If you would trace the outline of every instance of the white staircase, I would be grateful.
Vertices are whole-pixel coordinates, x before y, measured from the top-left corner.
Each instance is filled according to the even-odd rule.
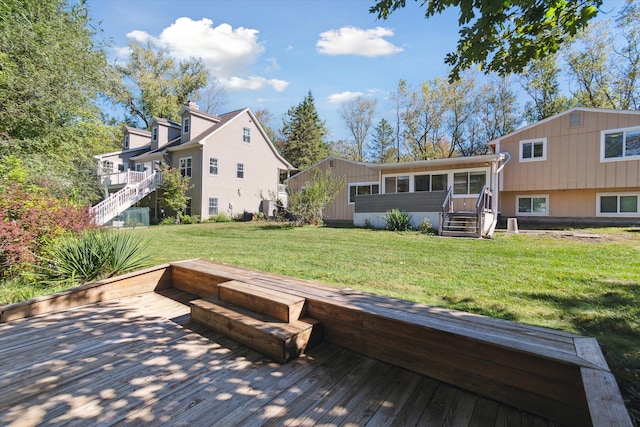
[[[91,208],[90,211],[94,216],[94,222],[98,225],[104,225],[150,193],[156,190],[157,186],[163,181],[160,173],[154,172],[147,176],[140,172],[129,171],[127,175],[127,181],[124,187],[117,192],[112,194],[106,199]]]

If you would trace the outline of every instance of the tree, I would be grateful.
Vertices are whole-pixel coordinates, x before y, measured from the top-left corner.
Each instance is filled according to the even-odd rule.
[[[396,156],[396,149],[394,146],[394,130],[387,120],[382,118],[374,130],[372,142],[370,146],[370,150],[373,161],[380,163],[385,163],[393,161]]]
[[[532,61],[523,71],[520,75],[520,84],[532,100],[526,103],[524,107],[524,114],[525,120],[529,123],[534,123],[541,120],[566,110],[569,105],[569,101],[565,96],[560,94],[558,77],[560,70],[557,64],[557,54],[553,54],[541,59]]]
[[[405,79],[401,79],[398,83],[397,89],[390,97],[393,102],[394,114],[395,112],[394,120],[395,124],[394,131],[394,137],[396,153],[396,162],[400,162],[401,154],[402,137],[404,132],[403,125],[403,116],[407,110],[403,111],[404,108],[408,109],[409,107],[410,89]]]
[[[314,169],[311,173],[311,180],[305,183],[303,190],[289,194],[288,199],[288,209],[291,214],[297,218],[298,223],[304,224],[323,225],[323,212],[327,205],[332,202],[345,185],[347,179],[343,176],[338,177],[333,175],[331,169],[327,169],[324,173],[318,169]]]
[[[483,0],[421,0],[421,5],[426,7],[425,18],[430,18],[450,7],[459,7],[459,15],[460,35],[455,52],[446,55],[445,62],[452,67],[449,78],[451,82],[460,78],[461,72],[477,64],[485,73],[494,71],[502,75],[521,72],[531,60],[542,58],[555,52],[582,29],[595,17],[603,0],[568,1],[564,0],[519,0],[507,1]],[[405,7],[407,0],[377,0],[374,6],[369,9],[370,13],[376,13],[379,19],[385,19],[396,10]]]
[[[370,128],[377,104],[377,100],[368,100],[359,95],[356,99],[342,104],[339,112],[346,125],[354,139],[354,148],[355,156],[352,160],[363,162],[365,159],[366,139]]]
[[[131,51],[128,63],[124,65],[114,65],[112,76],[111,99],[117,104],[124,106],[134,121],[141,120],[147,129],[151,118],[155,116],[177,121],[179,111],[188,100],[196,100],[200,98],[199,91],[207,86],[208,72],[202,59],[193,59],[177,62],[170,57],[167,50],[155,48],[150,42],[144,45],[136,41],[130,41],[129,46]]]
[[[261,126],[264,130],[271,141],[277,146],[278,146],[279,137],[271,126],[271,121],[272,123],[273,116],[269,110],[265,108],[255,111],[255,115],[259,122]]]
[[[305,98],[298,106],[290,108],[285,116],[282,130],[283,138],[283,155],[291,164],[300,169],[306,168],[318,162],[329,154],[329,146],[323,139],[327,133],[324,122],[320,120],[315,107],[313,97],[310,90],[308,94]]]
[[[214,114],[219,113],[219,109],[226,103],[226,98],[224,88],[217,79],[210,79],[209,83],[201,92],[200,97],[204,103],[204,107],[203,111],[210,114]]]
[[[162,165],[161,168],[162,177],[163,181],[160,187],[163,191],[163,205],[176,213],[176,222],[179,222],[181,216],[186,208],[188,199],[186,193],[192,186],[189,185],[190,178],[182,175],[179,169],[173,168],[166,165]]]
[[[479,147],[481,151],[486,153],[488,149],[488,143],[497,138],[508,134],[516,130],[522,121],[522,116],[517,101],[516,94],[510,89],[512,85],[508,77],[494,77],[487,80],[487,82],[480,88],[478,109],[475,116],[480,125],[481,138],[483,146]]]

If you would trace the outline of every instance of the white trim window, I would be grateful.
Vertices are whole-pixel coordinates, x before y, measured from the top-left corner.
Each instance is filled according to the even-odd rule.
[[[244,171],[245,173],[244,167],[244,163],[237,163],[237,168],[236,175],[237,179],[244,179]]]
[[[410,177],[403,175],[401,176],[386,176],[384,179],[385,193],[395,193],[410,192]]]
[[[616,161],[634,159],[636,160],[640,158],[640,127],[635,127],[631,128],[626,128],[602,131],[601,134],[601,161]]]
[[[183,134],[188,134],[189,132],[189,119],[188,117],[184,117],[182,122],[183,128],[182,130]]]
[[[130,136],[129,134],[125,134],[124,139],[124,148],[125,150],[129,149],[130,140]]]
[[[519,158],[521,162],[542,161],[547,160],[547,138],[539,138],[537,139],[523,140],[519,142]]]
[[[152,141],[154,142],[158,140],[158,127],[156,126],[155,125],[152,129]]]
[[[379,194],[379,182],[365,182],[363,183],[353,183],[349,184],[349,189],[348,204],[354,204],[356,196],[361,195],[366,195]]]
[[[466,172],[458,172],[453,174],[453,195],[463,195],[480,194],[487,181],[485,171],[478,171],[474,172],[472,171]]]
[[[549,195],[523,195],[521,196],[516,196],[516,211],[518,216],[549,216]]]
[[[219,171],[219,160],[218,158],[210,157],[209,160],[209,174],[215,176],[217,176]]]
[[[106,160],[103,160],[101,164],[101,173],[104,174],[112,174],[114,171],[114,162]]]
[[[445,172],[444,174],[418,174],[413,176],[414,180],[414,192],[431,191],[448,191],[448,176]]]
[[[140,163],[136,163],[135,166],[135,171],[138,172],[144,172],[144,164]]]
[[[180,158],[179,161],[179,168],[180,172],[183,177],[191,177],[192,175],[192,157],[186,157],[184,158]]]
[[[596,210],[596,217],[614,217],[618,216],[623,217],[635,217],[639,216],[640,210],[639,203],[640,197],[640,193],[596,193],[596,199],[597,203]]]
[[[209,197],[208,202],[208,208],[209,216],[218,215],[218,198]]]
[[[243,130],[242,139],[244,143],[250,143],[251,141],[251,128],[247,127],[243,127]]]

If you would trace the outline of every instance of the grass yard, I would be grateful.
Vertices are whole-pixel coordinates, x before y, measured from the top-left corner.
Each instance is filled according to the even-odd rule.
[[[496,233],[494,240],[446,239],[412,232],[400,233],[352,228],[289,227],[265,222],[221,223],[157,227],[135,230],[131,233],[151,239],[155,263],[193,258],[205,258],[217,261],[406,299],[596,337],[619,381],[626,401],[636,419],[640,419],[640,229],[614,229],[592,230],[597,236],[571,236],[564,234],[517,234]]]
[[[633,418],[640,421],[640,229],[611,229],[589,230],[597,235],[537,234],[515,234],[497,233],[493,240],[439,238],[414,232],[400,233],[352,228],[291,227],[269,222],[232,223],[162,226],[125,231],[151,240],[152,264],[192,258],[202,258],[401,298],[596,337],[616,375]]]

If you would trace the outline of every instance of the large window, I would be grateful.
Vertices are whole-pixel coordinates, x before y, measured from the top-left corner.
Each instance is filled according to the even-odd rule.
[[[180,172],[183,177],[191,177],[192,175],[192,160],[191,156],[186,158],[180,158],[179,161],[179,168]]]
[[[111,161],[110,161],[104,160],[106,161],[102,161],[102,173],[105,174],[109,174],[113,173],[114,169],[114,163]]]
[[[479,172],[468,172],[454,173],[454,185],[453,194],[459,195],[470,194],[479,194],[486,183],[486,173],[483,171]]]
[[[609,193],[604,193],[602,194],[597,194],[597,209],[596,216],[637,216],[640,211],[638,204],[640,193],[621,193],[617,194]]]
[[[243,127],[243,142],[248,143],[252,142],[251,141],[251,129],[248,127]]]
[[[629,158],[636,158],[640,157],[640,128],[634,128],[622,129],[602,132],[601,153],[601,159],[605,161],[612,160],[619,160]]]
[[[349,185],[349,199],[348,203],[351,204],[355,203],[355,197],[358,195],[364,195],[379,194],[379,185],[376,181],[376,183],[358,183]]]
[[[414,175],[414,191],[418,192],[421,191],[446,191],[448,187],[447,186],[447,174],[440,174],[428,175]]]
[[[385,193],[394,193],[409,192],[409,176],[394,176],[390,177],[385,177]]]
[[[209,162],[209,174],[212,175],[218,175],[218,165],[219,161],[218,158],[216,158],[210,157]]]
[[[208,208],[209,214],[209,216],[218,215],[218,198],[209,198]]]
[[[237,178],[240,179],[244,179],[244,164],[242,163],[237,163]]]
[[[547,138],[542,138],[540,139],[530,140],[526,140],[520,141],[520,161],[524,162],[531,161],[539,161],[546,160],[546,150]]]
[[[516,202],[517,214],[520,215],[540,215],[540,216],[549,214],[548,205],[548,195],[528,195],[524,196],[516,196]]]

